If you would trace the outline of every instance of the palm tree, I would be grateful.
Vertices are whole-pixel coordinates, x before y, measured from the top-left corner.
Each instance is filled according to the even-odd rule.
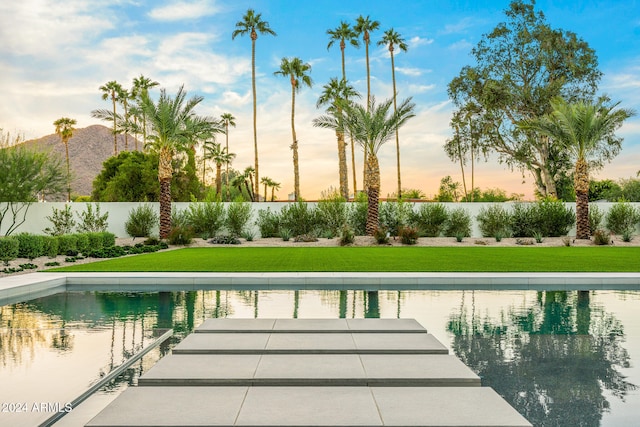
[[[247,166],[243,172],[244,181],[246,189],[249,195],[251,201],[254,202],[255,200],[255,195],[260,193],[255,193],[253,189],[255,188],[259,188],[259,184],[254,185],[254,181],[255,171],[252,166]]]
[[[299,168],[298,151],[298,142],[296,134],[294,121],[295,113],[295,93],[299,91],[301,84],[311,87],[313,83],[311,78],[308,73],[311,71],[311,65],[304,63],[299,58],[295,57],[291,59],[282,58],[280,69],[273,74],[291,78],[290,79],[292,94],[291,125],[292,133],[292,143],[291,148],[293,151],[294,177],[294,200],[298,201],[300,197]]]
[[[270,201],[273,202],[275,199],[275,193],[274,195],[275,190],[279,190],[281,187],[281,183],[271,180],[269,184],[269,186],[271,189],[271,197]]]
[[[236,127],[235,118],[231,113],[223,113],[221,116],[224,126],[225,130],[226,144],[226,151],[229,152],[229,143],[228,145],[229,137],[229,126]],[[227,201],[230,201],[229,173],[229,165],[227,162],[225,173],[226,184],[227,190]]]
[[[222,171],[222,165],[226,164],[228,170],[228,164],[230,164],[237,154],[232,153],[228,153],[226,148],[222,147],[220,143],[210,142],[212,143],[206,143],[203,147],[204,152],[203,161],[211,159],[216,163],[216,195],[222,198],[222,177],[221,179]],[[203,175],[203,183],[204,181],[204,173]]]
[[[258,184],[259,169],[258,154],[257,131],[257,104],[256,89],[255,66],[255,43],[258,37],[258,33],[276,36],[276,33],[269,27],[269,23],[261,19],[261,14],[256,14],[253,9],[248,9],[242,20],[236,23],[236,28],[232,34],[232,39],[239,35],[244,35],[249,34],[252,41],[252,83],[253,105],[253,126],[254,142],[255,170],[256,182],[255,193],[259,192]]]
[[[619,145],[621,141],[614,137],[614,133],[626,119],[635,115],[635,111],[628,109],[617,109],[618,102],[611,106],[605,105],[603,99],[595,104],[582,101],[571,104],[560,97],[551,99],[552,112],[537,119],[524,122],[520,125],[523,129],[536,131],[551,138],[571,153],[576,160],[574,176],[574,188],[576,195],[576,239],[588,239],[590,235],[588,204],[589,175],[588,168],[588,159],[607,147],[602,146],[613,143]]]
[[[390,53],[392,74],[394,112],[397,111],[397,103],[396,99],[397,97],[395,73],[394,54],[395,45],[402,51],[406,52],[408,48],[403,38],[392,28],[390,29],[384,32],[384,36],[378,43],[378,45],[388,46],[388,49]],[[401,182],[400,159],[399,134],[397,128],[395,138],[396,138],[397,168],[397,181],[398,185],[397,194],[397,198],[401,199]]]
[[[273,182],[271,178],[264,176],[263,176],[260,181],[264,186],[264,199],[266,202],[267,198],[267,187],[271,185],[272,181]]]
[[[70,163],[68,145],[68,140],[72,137],[75,130],[73,126],[77,124],[77,120],[65,117],[63,117],[53,122],[55,129],[55,133],[60,136],[61,140],[65,147],[66,158],[67,174],[67,188],[68,192],[67,196],[67,200],[69,203],[71,199],[70,176]]]
[[[390,111],[394,99],[389,99],[378,105],[375,102],[375,97],[371,97],[371,101],[368,107],[353,103],[343,103],[344,120],[337,120],[331,116],[323,116],[314,120],[314,125],[333,129],[348,130],[353,134],[354,138],[363,148],[367,156],[367,163],[365,163],[365,185],[367,189],[368,202],[366,232],[370,235],[378,228],[378,209],[380,186],[380,173],[377,153],[381,146],[393,137],[395,130],[403,125],[409,119],[414,116],[415,104],[411,102],[411,98],[404,100],[398,107],[396,112]]]
[[[345,101],[351,98],[360,97],[359,93],[343,79],[332,78],[327,84],[323,86],[323,90],[316,104],[318,108],[324,105],[329,105],[327,112],[333,115],[338,120],[342,120],[342,115],[341,100]],[[348,179],[348,175],[346,157],[346,145],[344,132],[337,127],[335,130],[338,144],[339,171],[340,193],[347,201],[349,198]]]
[[[129,122],[130,115],[129,114],[129,108],[128,101],[133,98],[131,94],[127,88],[122,87],[118,95],[118,100],[123,107],[124,111],[124,116],[121,125],[121,129],[124,133],[125,139],[125,151],[128,151],[128,146]]]
[[[116,101],[118,101],[121,93],[122,93],[122,86],[116,81],[110,81],[98,88],[103,92],[102,97],[103,100],[111,99],[113,107],[113,111],[110,118],[113,122],[114,150],[114,155],[118,155],[117,136],[118,132],[117,127],[118,118],[116,108]],[[103,119],[107,119],[107,117],[102,110],[92,110],[92,116]]]
[[[365,46],[366,57],[367,79],[367,109],[370,104],[371,93],[370,88],[370,74],[369,55],[370,33],[378,29],[380,25],[379,21],[371,21],[368,15],[366,18],[361,15],[357,18],[354,28],[358,36],[362,36]]]
[[[370,32],[377,30],[380,24],[379,21],[371,21],[368,15],[366,18],[361,15],[357,18],[354,28],[358,35],[358,36],[362,35],[365,46],[366,60],[367,93],[366,106],[369,108],[371,98],[370,81],[369,47],[370,41]],[[365,176],[363,186],[365,192],[368,192],[367,185],[366,172],[364,172]],[[364,150],[364,163],[367,164],[367,150]]]
[[[212,119],[197,116],[194,111],[195,107],[204,99],[196,95],[186,102],[186,93],[182,85],[174,98],[166,94],[166,90],[162,89],[157,103],[153,102],[149,96],[148,92],[143,92],[141,96],[141,107],[146,115],[150,130],[148,146],[158,151],[159,155],[158,177],[160,184],[160,238],[165,238],[169,235],[171,228],[171,183],[173,171],[172,161],[177,152],[185,152],[191,148],[194,136],[201,132],[202,128],[209,125]]]
[[[148,93],[148,90],[160,84],[156,81],[153,81],[141,74],[140,76],[133,79],[132,94],[139,104],[143,93]],[[142,123],[143,144],[146,144],[147,134],[147,129],[146,116],[144,111],[140,110],[141,117]],[[136,151],[137,149],[137,139],[136,141]]]
[[[347,82],[345,67],[345,56],[344,52],[347,40],[354,47],[359,48],[360,46],[358,38],[358,33],[347,23],[342,20],[340,26],[333,30],[327,30],[327,34],[331,37],[327,47],[328,50],[336,41],[340,41],[341,56],[342,64],[342,79]],[[353,181],[354,195],[357,190],[357,183],[355,163],[355,151],[353,137],[351,137],[351,158]]]

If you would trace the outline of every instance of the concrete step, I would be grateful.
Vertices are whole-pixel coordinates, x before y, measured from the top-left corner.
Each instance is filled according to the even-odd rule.
[[[480,386],[480,378],[453,355],[412,355],[403,354],[389,355],[367,354],[303,354],[231,355],[209,354],[175,354],[165,357],[140,378],[138,382],[139,386],[213,386],[217,385],[238,386],[283,386],[287,385],[328,386],[427,386],[431,387]]]
[[[302,332],[311,333],[315,332],[322,333],[340,333],[347,332],[356,333],[360,332],[377,333],[424,333],[428,331],[414,319],[248,319],[221,318],[217,319],[208,319],[193,332],[200,333],[289,333]]]
[[[448,354],[448,349],[437,340],[433,335],[425,333],[344,333],[254,333],[239,334],[219,333],[195,333],[188,336],[172,350],[174,354]]]
[[[252,426],[259,427],[292,426],[477,426],[496,427],[531,427],[529,423],[490,388],[484,387],[241,387],[131,387],[86,425],[90,427],[185,426]]]

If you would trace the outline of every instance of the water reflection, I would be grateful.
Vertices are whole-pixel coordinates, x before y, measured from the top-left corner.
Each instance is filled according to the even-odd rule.
[[[494,388],[536,426],[599,426],[604,412],[611,406],[604,394],[605,389],[621,399],[636,386],[626,380],[619,370],[630,366],[630,357],[624,346],[624,327],[611,312],[606,312],[602,306],[590,304],[590,292],[539,292],[533,305],[522,307],[505,307],[497,318],[476,311],[474,293],[462,292],[460,306],[452,313],[447,327],[453,334],[452,348],[460,358],[483,378],[483,384]]]
[[[485,385],[491,386],[536,426],[567,425],[599,426],[611,405],[611,399],[628,400],[640,412],[640,399],[631,392],[640,378],[625,378],[622,372],[640,357],[627,352],[628,344],[640,347],[640,336],[627,337],[618,313],[633,313],[640,293],[616,293],[620,304],[605,307],[600,296],[606,293],[574,292],[514,292],[508,293],[471,291],[255,291],[202,290],[185,292],[131,293],[80,292],[60,294],[24,303],[0,307],[0,382],[21,383],[9,391],[15,395],[23,384],[24,392],[33,400],[34,383],[22,381],[23,372],[39,372],[38,365],[52,363],[47,351],[66,358],[80,351],[79,362],[73,362],[73,374],[84,378],[75,388],[81,390],[151,342],[155,328],[173,328],[177,335],[158,350],[158,358],[206,319],[213,317],[367,318],[386,317],[416,318],[441,340],[450,346],[454,353],[482,377]],[[137,365],[118,381],[133,385],[138,376],[153,363],[148,361]],[[33,381],[51,380],[49,373]],[[87,353],[88,346],[100,356]],[[65,400],[56,396],[46,400]],[[62,379],[54,388],[58,392]]]

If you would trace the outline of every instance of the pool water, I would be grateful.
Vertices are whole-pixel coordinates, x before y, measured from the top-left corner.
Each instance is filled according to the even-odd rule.
[[[70,292],[0,307],[0,403],[28,403],[28,413],[0,412],[0,425],[36,425],[52,414],[34,413],[32,404],[48,403],[62,407],[129,357],[153,341],[155,329],[173,328],[176,334],[171,340],[153,351],[118,381],[100,392],[105,393],[136,383],[138,376],[148,369],[177,342],[210,317],[273,318],[323,318],[352,317],[415,318],[482,378],[483,385],[491,386],[535,426],[633,426],[640,417],[640,369],[640,323],[637,316],[640,299],[639,291],[544,292],[528,291],[236,291],[201,290],[151,293]]]

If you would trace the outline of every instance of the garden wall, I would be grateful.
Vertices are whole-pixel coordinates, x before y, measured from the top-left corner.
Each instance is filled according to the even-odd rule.
[[[42,202],[31,204],[26,217],[26,221],[11,234],[26,232],[37,234],[43,234],[43,229],[53,226],[46,216],[52,216],[53,208],[64,209],[66,203],[60,202]],[[132,209],[140,205],[141,203],[105,203],[99,203],[101,213],[109,212],[108,222],[109,226],[107,231],[113,233],[118,237],[128,237],[124,225]],[[443,203],[449,211],[459,207],[465,208],[473,219],[472,232],[472,237],[482,237],[475,218],[482,207],[490,206],[494,203]],[[255,235],[259,236],[258,228],[255,224],[258,211],[269,208],[273,211],[279,212],[288,202],[265,202],[252,204],[253,219],[248,223],[253,229]],[[76,220],[79,213],[86,211],[88,203],[69,203]],[[0,226],[0,235],[4,235],[11,224],[11,212],[9,211]],[[597,205],[605,214],[614,203],[595,202],[590,205]],[[182,210],[187,208],[190,203],[173,203],[174,209]],[[160,203],[149,203],[158,213]],[[566,203],[566,205],[575,211],[575,203]],[[4,211],[6,204],[0,202],[0,212]],[[636,208],[640,208],[640,203],[632,203]],[[414,206],[414,210],[422,202],[416,202]],[[575,227],[569,234],[575,234]],[[511,205],[507,201],[504,206]],[[314,201],[309,204],[316,205]],[[156,236],[158,232],[156,228],[155,232]]]

